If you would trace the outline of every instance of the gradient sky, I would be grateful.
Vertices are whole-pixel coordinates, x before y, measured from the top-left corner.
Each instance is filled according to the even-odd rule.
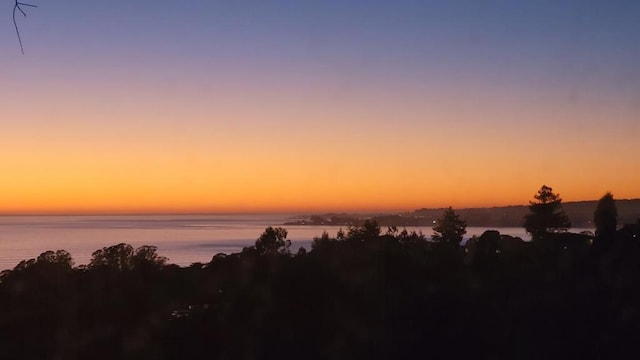
[[[73,212],[407,210],[423,207],[526,204],[543,183],[553,187],[566,201],[596,199],[611,190],[617,198],[640,198],[640,1],[484,1],[325,0],[291,1],[134,0],[130,1],[29,0],[40,6],[19,22],[26,55],[21,55],[11,20],[11,2],[3,5],[0,33],[0,213]]]

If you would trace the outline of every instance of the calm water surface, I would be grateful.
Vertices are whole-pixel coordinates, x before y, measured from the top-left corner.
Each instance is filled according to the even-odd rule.
[[[44,251],[63,249],[71,253],[77,265],[86,264],[95,250],[123,242],[136,247],[143,245],[156,245],[160,255],[168,257],[170,262],[182,266],[187,266],[195,262],[209,262],[214,254],[239,252],[244,247],[253,245],[256,239],[267,226],[280,226],[291,217],[287,215],[263,214],[259,215],[156,215],[116,216],[8,216],[0,217],[0,269],[9,269],[14,267],[19,261],[36,257]],[[340,227],[330,226],[286,226],[294,253],[302,245],[309,251],[312,238],[326,231],[333,237]],[[499,228],[501,233],[529,239],[523,228]],[[469,227],[467,237],[479,235],[486,229]],[[419,228],[408,228],[408,230],[422,231],[425,235],[431,235],[432,229],[427,227]]]

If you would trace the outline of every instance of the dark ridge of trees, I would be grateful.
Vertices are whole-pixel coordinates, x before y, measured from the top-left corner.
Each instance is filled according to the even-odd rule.
[[[626,224],[616,231],[609,247],[593,252],[592,236],[567,232],[544,232],[544,247],[490,230],[461,244],[459,240],[464,231],[464,219],[453,209],[445,210],[434,228],[434,237],[380,225],[374,221],[348,227],[334,235],[325,232],[313,241],[311,249],[292,254],[285,228],[266,228],[254,245],[237,254],[214,254],[210,262],[183,267],[172,265],[151,245],[135,249],[124,243],[97,250],[88,265],[75,267],[71,255],[63,250],[45,252],[0,275],[0,359],[272,359],[507,358],[530,359],[553,358],[636,358],[640,327],[640,224]]]
[[[157,247],[144,245],[134,250],[132,246],[124,243],[119,244],[101,249],[94,252],[88,266],[89,269],[100,268],[106,268],[120,271],[131,270],[141,268],[158,269],[163,267],[167,263],[168,259],[157,254]]]

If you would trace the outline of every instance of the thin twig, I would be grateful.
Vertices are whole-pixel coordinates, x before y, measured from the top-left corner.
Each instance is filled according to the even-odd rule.
[[[22,54],[24,55],[24,50],[19,30],[16,19],[16,11],[19,11],[26,19],[27,15],[26,13],[22,8],[22,6],[37,8],[37,6],[32,4],[24,3],[20,2],[17,0],[15,0],[15,2],[13,10],[13,21],[16,32],[19,42]]]

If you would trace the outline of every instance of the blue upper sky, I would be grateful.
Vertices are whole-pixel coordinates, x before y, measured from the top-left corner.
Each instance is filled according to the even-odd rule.
[[[605,77],[591,80],[612,87],[638,72],[634,69],[640,58],[640,1],[404,1],[351,0],[347,1],[146,1],[142,0],[122,2],[65,0],[53,1],[33,0],[40,8],[28,10],[29,18],[19,20],[28,56],[19,60],[29,62],[46,51],[50,61],[89,62],[103,61],[116,66],[138,61],[175,71],[178,66],[213,67],[212,71],[243,64],[278,71],[356,72],[371,76],[387,75],[379,72],[391,72],[408,78],[446,73],[456,76],[481,77],[506,77],[502,81],[547,77],[580,82],[582,77]],[[7,18],[0,39],[5,54],[13,59],[16,45],[7,4],[5,13]]]

